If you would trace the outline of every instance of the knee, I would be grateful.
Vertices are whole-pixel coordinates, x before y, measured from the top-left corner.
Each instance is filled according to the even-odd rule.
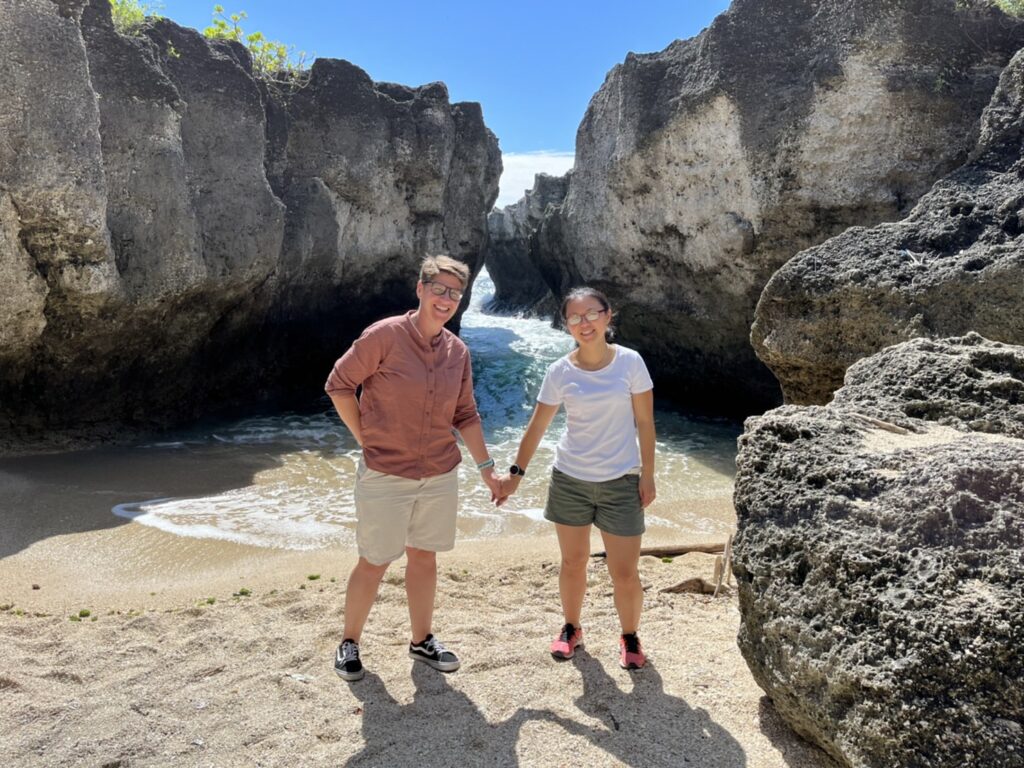
[[[415,569],[420,568],[436,568],[436,552],[424,550],[411,547],[406,547],[407,567]]]
[[[585,571],[588,563],[589,558],[587,554],[579,555],[567,555],[563,554],[561,561],[561,567],[563,571],[570,572],[578,572]]]
[[[389,562],[381,565],[374,564],[362,557],[360,557],[354,570],[354,572],[369,578],[373,578],[379,581],[383,577],[389,566]]]
[[[614,585],[621,586],[630,585],[639,582],[638,563],[620,563],[618,564],[609,564],[608,568],[610,576]]]

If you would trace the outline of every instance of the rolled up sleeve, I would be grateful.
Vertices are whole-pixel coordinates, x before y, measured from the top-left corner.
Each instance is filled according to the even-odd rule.
[[[325,384],[325,390],[328,395],[354,395],[358,387],[378,370],[384,358],[386,347],[384,333],[371,327],[364,332],[336,362]]]

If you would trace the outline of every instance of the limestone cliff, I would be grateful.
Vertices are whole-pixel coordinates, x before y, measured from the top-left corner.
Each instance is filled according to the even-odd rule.
[[[491,212],[488,216],[489,235],[485,263],[495,286],[495,296],[487,309],[497,312],[524,311],[530,314],[552,314],[556,300],[536,264],[542,257],[537,253],[536,234],[550,206],[560,206],[566,193],[571,172],[557,177],[542,173],[535,176],[533,187],[516,203]]]
[[[976,141],[978,119],[1008,59],[1024,42],[1024,28],[991,8],[963,9],[953,0],[738,0],[695,39],[675,42],[659,54],[630,55],[611,71],[590,104],[578,131],[574,172],[564,204],[546,219],[538,235],[539,252],[551,267],[545,274],[555,294],[584,281],[606,290],[617,309],[620,339],[643,352],[664,393],[721,411],[747,412],[779,402],[778,385],[750,348],[749,331],[758,297],[771,275],[796,252],[857,225],[902,218],[933,182],[963,162]]]
[[[856,228],[797,255],[774,275],[761,296],[751,337],[757,353],[781,382],[788,403],[825,403],[841,385],[848,365],[889,345],[920,336],[938,337],[975,331],[994,340],[1024,345],[1024,50],[1013,58],[981,120],[981,136],[969,162],[936,184],[905,220],[868,229]]]
[[[95,435],[124,425],[146,428],[182,421],[224,406],[248,405],[287,392],[316,395],[331,362],[368,321],[412,305],[415,263],[424,253],[447,252],[480,269],[486,237],[486,214],[496,198],[501,156],[477,104],[450,104],[442,83],[413,88],[375,82],[347,61],[317,60],[306,82],[271,89],[253,75],[249,55],[240,44],[212,41],[163,19],[126,38],[113,30],[108,0],[11,0],[0,5],[0,413],[0,432],[31,437],[63,431]]]

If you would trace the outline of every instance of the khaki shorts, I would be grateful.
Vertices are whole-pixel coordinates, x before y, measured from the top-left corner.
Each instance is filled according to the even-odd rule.
[[[447,551],[454,548],[458,502],[458,467],[444,474],[417,480],[409,479],[372,470],[359,461],[354,492],[357,519],[356,534],[359,555],[374,565],[384,565],[400,558],[407,546],[434,552]]]
[[[645,532],[645,518],[639,495],[639,474],[628,474],[612,480],[601,482],[583,481],[553,468],[544,515],[549,521],[570,526],[580,526],[593,524],[602,531],[619,536],[638,536]]]

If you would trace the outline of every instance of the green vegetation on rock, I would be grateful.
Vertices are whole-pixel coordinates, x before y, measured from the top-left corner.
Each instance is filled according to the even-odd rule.
[[[139,0],[110,0],[111,4],[112,17],[115,28],[120,34],[132,34],[149,18],[161,18],[154,12],[161,6],[144,3]]]
[[[287,78],[301,73],[305,68],[305,52],[300,52],[297,58],[293,58],[293,47],[267,38],[262,32],[245,33],[240,23],[247,18],[247,13],[243,11],[226,15],[223,6],[215,5],[213,11],[213,23],[203,31],[204,36],[210,39],[232,40],[244,44],[252,56],[254,73],[265,79]]]

